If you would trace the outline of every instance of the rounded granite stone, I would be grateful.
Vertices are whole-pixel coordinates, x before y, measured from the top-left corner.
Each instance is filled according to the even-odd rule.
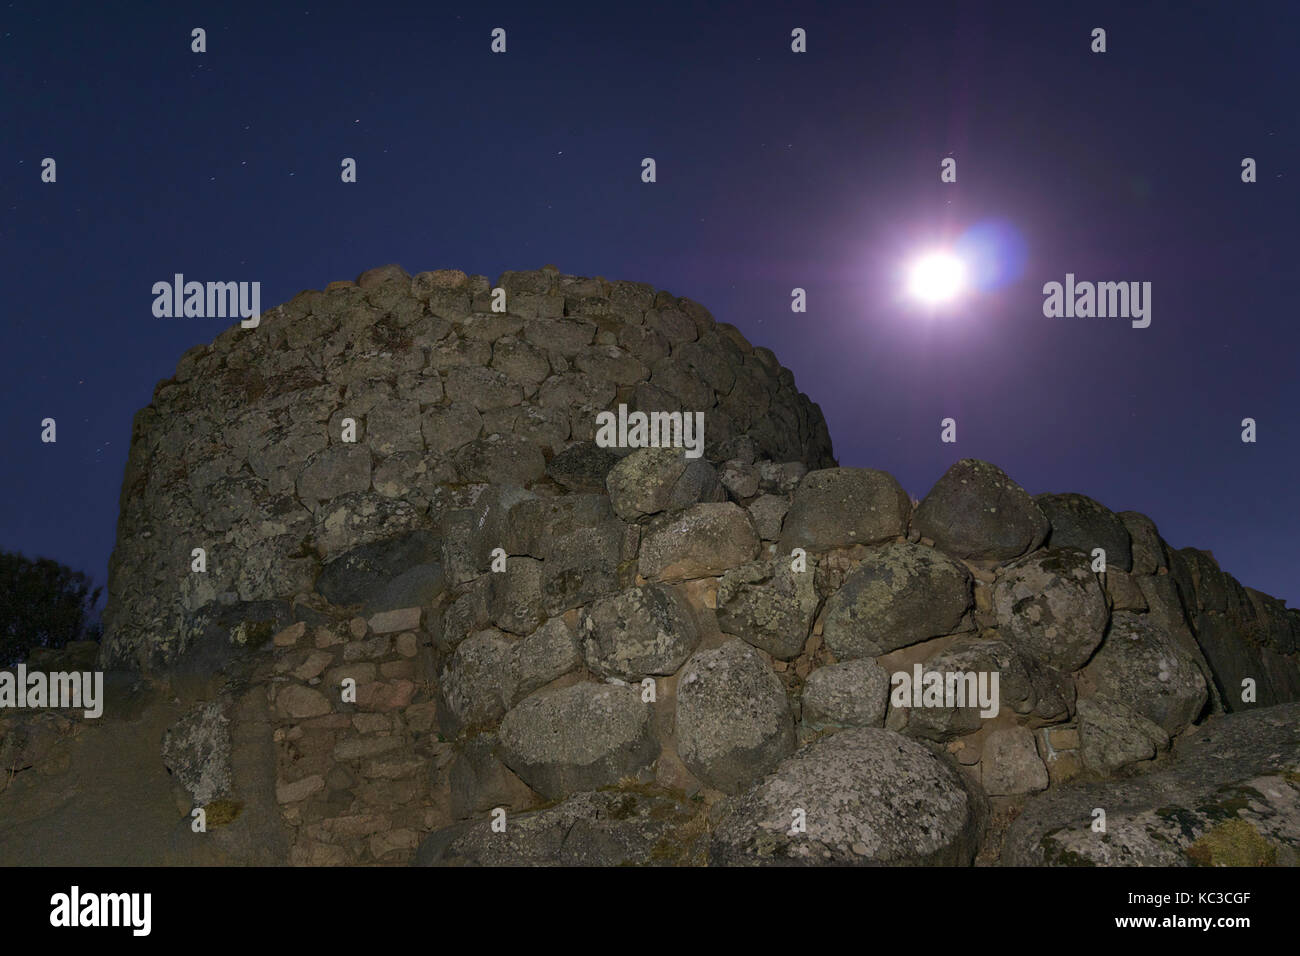
[[[981,817],[978,805],[954,769],[922,745],[883,728],[843,730],[809,744],[785,760],[767,777],[730,803],[711,837],[709,858],[712,865],[969,865],[975,854]]]

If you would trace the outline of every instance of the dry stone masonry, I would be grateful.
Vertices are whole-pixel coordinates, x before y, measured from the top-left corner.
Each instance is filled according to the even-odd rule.
[[[707,451],[714,461],[744,460],[735,474],[751,475],[789,460],[812,468],[831,463],[831,445],[822,416],[767,349],[752,347],[733,326],[716,323],[700,305],[638,283],[577,278],[549,270],[501,275],[508,312],[493,312],[489,280],[451,270],[408,275],[392,265],[299,297],[263,315],[258,329],[231,328],[211,345],[190,350],[136,418],[110,579],[105,660],[147,667],[179,661],[203,639],[196,620],[208,609],[289,597],[315,589],[346,604],[357,586],[353,565],[377,560],[427,568],[436,554],[418,554],[421,539],[404,538],[410,554],[357,555],[356,548],[420,531],[433,532],[437,543],[471,521],[500,521],[510,501],[483,494],[487,488],[544,502],[566,492],[602,495],[602,501],[574,501],[566,533],[515,552],[545,560],[551,615],[572,597],[602,594],[606,583],[581,576],[625,547],[619,522],[683,503],[716,502],[719,507],[684,516],[701,527],[691,532],[703,550],[717,536],[720,553],[697,556],[711,566],[758,545],[748,523],[742,510],[728,503],[716,468],[656,449],[660,473],[609,475],[617,454],[594,444],[596,413],[622,404],[639,411],[703,412]],[[479,573],[480,554],[461,552],[462,542],[437,555],[449,585],[460,586]],[[368,599],[382,604],[429,595],[436,586],[425,570]],[[618,514],[600,522],[580,508],[607,509],[606,478],[617,488]],[[773,489],[798,478],[788,467],[764,482]],[[190,575],[194,548],[205,548],[207,570]],[[643,551],[642,563],[654,569],[663,544]],[[647,481],[646,498],[620,482]],[[531,529],[537,534],[550,516],[537,512]]]
[[[488,279],[448,269],[411,276],[391,265],[306,293],[186,354],[135,421],[111,576],[102,663],[168,688],[186,707],[162,743],[181,806],[224,806],[227,860],[248,861],[254,823],[277,834],[257,841],[294,863],[966,864],[997,859],[1052,864],[1126,853],[1159,862],[1209,860],[1225,846],[1213,802],[1248,780],[1282,781],[1258,792],[1237,836],[1292,861],[1300,847],[1300,749],[1293,734],[1218,766],[1213,781],[1177,770],[1177,755],[1230,711],[1233,731],[1208,735],[1193,758],[1212,763],[1214,744],[1277,724],[1278,705],[1300,700],[1300,612],[1234,581],[1207,552],[1169,547],[1149,519],[1073,494],[1031,496],[994,465],[969,459],[956,462],[917,506],[887,472],[836,466],[823,416],[771,354],[693,302],[639,283],[566,276],[551,268]],[[705,414],[704,457],[675,448],[615,448],[596,442],[596,415],[618,409]],[[1160,824],[1161,791],[1149,771],[1171,774],[1198,808],[1181,829]],[[1126,827],[1101,851],[1088,842],[1089,809],[1124,800]],[[1023,812],[1008,835],[998,810]]]

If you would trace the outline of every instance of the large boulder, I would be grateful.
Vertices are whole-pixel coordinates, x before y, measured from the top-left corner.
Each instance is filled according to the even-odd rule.
[[[1096,574],[1090,570],[1090,558],[1074,550],[1060,549],[1032,555],[1006,567],[994,586],[993,599],[1000,635],[1028,657],[1067,672],[1074,671],[1085,664],[1102,641],[1109,616],[1106,598]]]
[[[445,775],[449,793],[449,808],[454,818],[461,819],[471,815],[486,813],[498,807],[514,810],[526,809],[538,802],[537,796],[501,762],[496,752],[498,742],[495,733],[486,732],[467,737],[456,743],[453,760],[446,766]],[[365,747],[373,746],[398,747],[400,738],[359,738],[356,744]]]
[[[509,666],[515,681],[515,695],[512,701],[520,699],[581,665],[582,657],[577,636],[562,617],[549,620],[526,638],[515,643],[513,657]]]
[[[1017,795],[1041,791],[1048,787],[1049,777],[1047,769],[1038,755],[1033,733],[1024,726],[1000,727],[989,733],[984,743],[980,763],[981,783],[985,792],[990,796]]]
[[[1104,549],[1107,570],[1116,569],[1127,572],[1133,568],[1129,531],[1118,516],[1093,499],[1081,494],[1069,493],[1065,494],[1039,494],[1033,499],[1046,516],[1051,527],[1046,545],[1055,549],[1070,548],[1078,550],[1091,557],[1094,548]]]
[[[1194,619],[1200,607],[1191,565],[1184,553],[1171,548],[1162,541],[1167,563],[1166,575],[1173,580],[1180,604],[1189,618]]]
[[[784,520],[780,547],[785,554],[797,547],[810,551],[820,551],[857,544],[874,544],[887,541],[905,533],[912,508],[907,494],[892,476],[882,471],[858,468],[835,468],[809,472],[799,483],[790,509]]]
[[[211,701],[192,708],[166,732],[162,745],[163,763],[193,798],[196,806],[203,806],[217,799],[231,796],[233,783],[230,722],[222,702]]]
[[[626,582],[620,570],[623,556],[624,528],[618,520],[613,518],[588,527],[579,527],[554,539],[547,548],[542,570],[541,585],[546,613],[555,615],[588,603],[603,595],[619,590]]]
[[[625,521],[632,521],[667,510],[678,510],[701,501],[725,501],[726,497],[714,467],[707,460],[687,458],[683,449],[669,448],[642,448],[634,451],[616,464],[606,476],[606,485],[614,511]]]
[[[756,651],[742,641],[729,641],[717,649],[698,652],[688,661],[681,674],[677,688],[676,721],[677,748],[684,765],[708,785],[726,792],[734,792],[770,770],[795,747],[793,716],[783,686]]]
[[[440,682],[443,699],[452,718],[452,725],[456,730],[493,724],[503,716],[514,698],[517,681],[515,670],[515,644],[500,631],[489,629],[474,634],[458,644]]]
[[[713,865],[968,865],[974,857],[983,821],[983,806],[963,783],[956,770],[922,745],[884,729],[867,728],[842,731],[815,741],[782,762],[775,771],[728,805],[710,840],[709,859]]]
[[[1292,631],[1291,619],[1287,612],[1285,602],[1250,587],[1245,587],[1244,590],[1255,611],[1259,625],[1261,643],[1283,654],[1291,654],[1296,650],[1295,635]]]
[[[733,502],[698,504],[651,525],[641,544],[639,566],[640,573],[649,580],[675,581],[717,575],[754,558],[759,548],[759,540],[747,512]]]
[[[573,444],[552,458],[547,467],[547,474],[558,484],[573,493],[605,492],[608,473],[619,460],[613,452],[597,445],[592,441],[582,441]]]
[[[972,603],[972,581],[967,569],[935,549],[914,544],[897,542],[871,549],[826,603],[823,624],[823,642],[838,660],[873,657],[955,631]]]
[[[935,542],[937,547],[955,556],[972,560],[1001,562],[1021,556],[1039,547],[1050,529],[1047,518],[1027,493],[996,466],[976,459],[963,459],[948,469],[918,506],[913,516],[912,529]]]
[[[1101,775],[1108,775],[1122,767],[1151,760],[1169,747],[1169,737],[1162,727],[1145,717],[1129,704],[1104,695],[1081,699],[1077,702],[1080,757],[1085,767]]]
[[[924,663],[922,671],[921,707],[915,707],[915,668],[912,677],[913,696],[906,704],[895,700],[897,715],[891,715],[891,727],[905,730],[907,734],[939,742],[947,741],[980,730],[984,720],[996,718],[1006,709],[1035,721],[1052,722],[1068,718],[1073,711],[1075,686],[1068,676],[1025,656],[1005,641],[969,634],[960,637]],[[924,683],[933,672],[942,679],[943,700],[927,703]],[[947,699],[950,680],[952,685],[952,700]]]
[[[1220,712],[1225,709],[1225,699],[1216,686],[1213,670],[1193,631],[1193,621],[1184,605],[1175,576],[1170,573],[1135,578],[1140,588],[1148,622],[1176,646],[1183,657],[1195,664],[1205,681],[1210,695],[1213,712]],[[1115,610],[1134,610],[1116,605]]]
[[[503,762],[531,787],[548,798],[559,798],[574,792],[612,785],[645,769],[659,752],[651,733],[650,708],[642,701],[639,688],[584,682],[553,690],[542,690],[518,703],[501,721],[499,732]]]
[[[1196,603],[1194,607],[1189,606],[1189,611],[1203,611],[1225,613],[1229,610],[1229,586],[1227,578],[1210,552],[1189,547],[1178,549],[1177,553],[1184,561],[1191,577]]]
[[[1213,681],[1224,708],[1230,712],[1250,709],[1255,706],[1276,704],[1280,702],[1266,671],[1262,650],[1258,645],[1244,637],[1225,615],[1212,612],[1200,612],[1195,619],[1195,639],[1210,667]],[[1254,701],[1249,701],[1249,689],[1253,689]]]
[[[1216,699],[1227,711],[1240,710],[1300,699],[1300,662],[1294,654],[1295,638],[1291,625],[1292,613],[1281,602],[1239,584],[1233,576],[1220,572],[1210,553],[1185,549],[1171,553],[1171,574],[1153,579],[1158,582],[1175,576],[1172,569],[1177,566],[1196,582],[1193,589],[1195,599],[1185,601],[1195,626],[1197,648],[1207,663],[1203,669],[1211,678]],[[1182,581],[1184,595],[1188,586]]]
[[[775,541],[780,537],[786,515],[790,506],[789,500],[783,495],[761,494],[746,506],[754,523],[757,532],[763,541]]]
[[[574,492],[553,497],[527,497],[511,503],[499,545],[512,555],[525,555],[540,559],[547,557],[552,542],[579,529],[605,523],[611,516],[610,500],[606,495]]]
[[[1162,568],[1168,568],[1165,546],[1153,521],[1145,515],[1132,511],[1125,511],[1117,514],[1129,535],[1132,564],[1132,573],[1140,575],[1154,575]]]
[[[1215,718],[1177,742],[1167,769],[1123,780],[1075,783],[1053,789],[1030,800],[1008,830],[1002,856],[1004,866],[1227,866],[1300,865],[1300,704],[1293,703]],[[1104,831],[1095,828],[1097,807],[1106,811]]]
[[[1150,616],[1121,611],[1115,613],[1110,630],[1100,650],[1084,670],[1084,675],[1101,693],[1125,704],[1160,727],[1172,738],[1200,716],[1208,700],[1207,683],[1196,660],[1181,643],[1156,624]]]
[[[505,545],[511,525],[510,516],[516,505],[537,498],[533,492],[514,485],[503,484],[486,486],[470,501],[463,502],[469,507],[449,507],[440,511],[441,539],[441,562],[448,582],[453,587],[476,579],[490,568],[494,550]]]
[[[1284,656],[1269,646],[1261,649],[1261,658],[1266,681],[1270,686],[1276,702],[1286,702],[1300,700],[1300,662],[1296,655]]]
[[[531,634],[547,617],[545,596],[542,591],[543,561],[525,557],[513,557],[507,561],[504,570],[488,574],[488,607],[491,622],[503,631],[519,635]]]
[[[658,585],[647,585],[613,596],[599,599],[580,613],[579,624],[585,660],[592,671],[601,676],[637,681],[648,675],[664,676],[676,672],[699,643],[699,628],[689,603],[676,588]]]
[[[890,675],[872,660],[860,659],[817,668],[807,677],[802,696],[802,725],[813,732],[833,727],[878,727],[883,725],[889,700]]]
[[[419,530],[352,549],[324,565],[316,582],[316,590],[335,605],[363,605],[366,613],[427,604],[445,587],[440,565],[441,543],[432,532]]]
[[[725,573],[720,580],[717,595],[717,622],[722,631],[739,637],[779,659],[791,660],[802,652],[820,602],[816,589],[814,567],[796,572],[789,557],[779,554],[773,558],[749,563]]]

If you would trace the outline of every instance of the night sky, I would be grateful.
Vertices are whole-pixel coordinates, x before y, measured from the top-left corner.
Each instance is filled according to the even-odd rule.
[[[1151,516],[1171,545],[1207,548],[1240,582],[1300,604],[1300,426],[1297,114],[1299,4],[941,4],[919,3],[321,4],[303,3],[5,4],[0,28],[0,257],[4,272],[0,391],[0,548],[58,559],[105,583],[132,418],[188,347],[213,340],[229,320],[153,317],[151,285],[178,272],[198,281],[261,281],[263,308],[390,261],[414,272],[449,267],[487,275],[554,264],[564,272],[646,282],[698,301],[776,355],[825,414],[840,464],[889,470],[917,498],[959,457],[989,459],[1032,493],[1076,491]],[[930,315],[900,297],[902,267],[919,252],[991,221],[1024,244],[1018,277],[1008,241],[994,247],[1005,281]],[[1126,319],[1045,318],[1042,286],[1070,272],[1080,280],[1152,282],[1151,327],[1135,330]],[[341,158],[357,159],[358,183],[340,183]],[[939,421],[956,418],[958,443],[941,444]],[[41,444],[40,421],[58,420],[58,444]],[[507,29],[507,53],[489,52],[492,28]],[[957,183],[940,183],[940,161],[957,159]],[[42,158],[57,160],[57,184],[40,182]],[[192,28],[207,29],[207,53],[190,52]],[[792,288],[807,289],[808,312],[791,313]],[[1241,442],[1242,418],[1258,421],[1258,443]],[[1106,28],[1107,53],[1090,52],[1092,28]],[[790,52],[793,28],[807,30],[808,53]],[[658,182],[641,183],[642,158],[656,159]],[[1258,161],[1257,183],[1241,182],[1242,158]]]

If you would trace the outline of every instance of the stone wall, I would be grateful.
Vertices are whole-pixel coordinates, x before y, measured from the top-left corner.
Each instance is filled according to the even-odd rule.
[[[462,821],[429,840],[430,862],[501,862],[484,812],[493,805],[518,811],[559,799],[561,807],[525,817],[515,856],[541,861],[575,801],[594,825],[618,832],[622,824],[588,806],[590,792],[610,788],[656,800],[632,816],[636,826],[671,805],[693,835],[693,801],[710,814],[707,858],[715,862],[971,862],[989,801],[1016,800],[1079,777],[1099,780],[1159,762],[1175,740],[1209,714],[1300,699],[1300,613],[1223,575],[1207,552],[1168,548],[1149,520],[1133,512],[1117,515],[1082,494],[1029,496],[997,467],[970,459],[955,464],[915,509],[893,477],[876,470],[756,467],[744,453],[721,471],[728,501],[669,502],[685,461],[670,452],[638,449],[609,471],[607,493],[552,501],[517,500],[474,547],[500,546],[511,556],[503,573],[487,571],[451,590],[433,635],[443,655],[438,682],[441,728],[455,746],[452,768],[474,752],[473,789],[451,808]],[[617,522],[634,575],[593,592],[551,601],[528,543],[549,540],[579,509],[592,521]],[[900,706],[891,697],[891,676],[921,672],[1000,675],[1000,709],[990,716],[973,706]],[[794,807],[807,811],[811,838],[785,833]],[[652,862],[649,845],[629,839],[637,848],[604,862]],[[1242,701],[1242,677],[1256,681],[1254,701]],[[1093,572],[1094,548],[1105,549],[1106,571]]]
[[[954,465],[917,506],[887,472],[834,466],[821,415],[770,357],[693,304],[641,286],[535,272],[503,275],[510,312],[491,314],[487,281],[449,272],[407,276],[390,266],[271,311],[257,330],[235,330],[188,356],[137,421],[112,577],[105,659],[139,665],[189,703],[163,754],[190,803],[238,807],[249,801],[235,767],[250,721],[275,744],[266,777],[291,863],[968,863],[997,843],[999,810],[1078,780],[1102,781],[1162,765],[1172,747],[1209,716],[1300,699],[1300,613],[1224,575],[1208,552],[1170,549],[1149,519],[1072,494],[1030,496],[994,465],[967,459]],[[706,411],[707,456],[692,460],[676,449],[602,449],[592,442],[596,413],[623,403],[644,409]],[[921,673],[998,675],[997,710],[891,696],[892,677]],[[190,549],[208,542],[208,571],[190,572]],[[357,418],[359,442],[338,441],[345,417]]]

